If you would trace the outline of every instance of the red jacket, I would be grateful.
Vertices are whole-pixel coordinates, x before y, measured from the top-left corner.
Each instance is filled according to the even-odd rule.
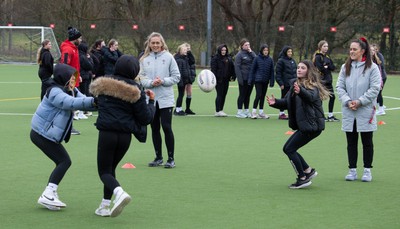
[[[70,41],[66,40],[61,44],[60,48],[61,52],[61,58],[60,62],[66,64],[67,64],[73,67],[77,70],[76,81],[76,87],[78,87],[80,83],[80,74],[79,76],[80,69],[80,65],[79,52],[77,46]]]

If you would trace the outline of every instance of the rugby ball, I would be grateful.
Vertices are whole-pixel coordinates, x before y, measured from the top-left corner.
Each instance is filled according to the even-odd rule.
[[[204,69],[198,74],[197,81],[199,87],[202,91],[207,93],[210,92],[215,89],[216,83],[216,78],[214,74],[209,70],[208,69]]]

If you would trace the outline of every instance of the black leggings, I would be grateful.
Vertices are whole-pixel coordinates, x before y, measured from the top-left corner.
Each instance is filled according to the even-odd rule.
[[[299,178],[303,177],[305,176],[304,171],[305,169],[309,168],[309,166],[304,159],[297,151],[299,149],[315,138],[320,135],[322,131],[307,133],[299,131],[297,131],[288,139],[283,148],[284,153],[287,155],[294,169]]]
[[[253,104],[253,109],[256,109],[259,103],[259,109],[263,109],[264,105],[264,103],[268,87],[268,84],[266,83],[257,83],[257,82],[255,83],[256,95]]]
[[[382,84],[383,82],[382,88],[379,92],[377,99],[377,101],[379,105],[379,106],[383,106],[383,98],[382,94],[383,88],[385,84],[386,80],[386,78],[384,78]]]
[[[229,81],[225,80],[221,81],[223,82],[217,83],[216,88],[217,95],[216,97],[215,104],[216,108],[216,112],[223,111],[224,106],[226,97],[229,87]]]
[[[357,131],[356,125],[356,121],[354,121],[353,131],[351,132],[346,132],[347,144],[348,160],[349,164],[349,168],[357,168],[358,152],[358,142],[359,134]],[[364,168],[372,168],[373,156],[374,152],[373,145],[373,133],[372,131],[370,132],[360,132],[362,144],[363,146],[363,156]]]
[[[60,183],[72,163],[68,153],[65,149],[62,144],[51,141],[43,137],[33,130],[31,130],[30,135],[31,140],[39,149],[43,151],[43,153],[53,161],[56,165],[49,178],[49,183],[53,183],[57,185]]]
[[[328,112],[331,113],[332,113],[334,108],[335,96],[333,88],[332,83],[328,83],[330,84],[325,84],[326,89],[329,90],[330,94],[328,106]]]
[[[160,109],[157,101],[156,104],[156,109],[153,121],[151,124],[153,145],[157,159],[163,159],[162,152],[162,140],[160,130],[162,126],[162,128],[164,133],[167,150],[169,159],[174,160],[174,135],[172,129],[172,107]]]
[[[238,109],[242,109],[244,105],[244,109],[248,109],[249,107],[250,98],[253,88],[253,84],[249,86],[247,80],[243,80],[243,85],[240,85],[239,83],[239,95],[237,101],[237,105]]]
[[[100,178],[104,185],[103,198],[110,200],[112,196],[114,189],[120,185],[116,178],[116,168],[118,164],[122,159],[128,150],[131,142],[131,133],[126,133],[110,131],[104,131],[100,130],[98,138],[98,150],[97,159],[98,173]]]

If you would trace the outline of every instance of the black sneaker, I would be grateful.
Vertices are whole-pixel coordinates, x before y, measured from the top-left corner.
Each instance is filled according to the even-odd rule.
[[[80,135],[80,132],[77,130],[73,128],[71,130],[71,135]]]
[[[328,117],[327,120],[329,122],[337,122],[341,121],[334,116],[330,116],[332,117]]]
[[[163,160],[161,159],[159,159],[155,158],[154,161],[151,162],[147,165],[150,167],[154,167],[161,166],[163,164]]]
[[[313,167],[310,172],[311,173],[305,173],[306,177],[306,179],[310,180],[318,175],[318,173]]]
[[[174,113],[174,115],[179,116],[186,116],[186,113],[182,110],[178,112],[175,110]]]
[[[297,178],[296,183],[291,184],[289,187],[291,189],[299,189],[304,188],[312,184],[312,181],[311,183],[310,179],[300,180],[302,179]]]
[[[185,112],[187,115],[194,115],[197,114],[190,109],[186,109]]]
[[[165,163],[164,167],[167,168],[174,168],[175,167],[175,163],[174,160],[168,160],[167,163]]]

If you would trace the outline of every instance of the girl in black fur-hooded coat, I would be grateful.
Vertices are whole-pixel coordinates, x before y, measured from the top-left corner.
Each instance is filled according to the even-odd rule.
[[[116,168],[118,164],[122,159],[130,146],[132,133],[137,134],[140,126],[144,126],[151,123],[155,112],[154,99],[155,94],[151,90],[141,91],[138,83],[134,80],[139,71],[139,63],[137,59],[130,55],[123,55],[116,62],[114,75],[97,79],[90,85],[90,90],[93,95],[98,98],[97,104],[99,114],[95,125],[99,131],[98,146],[98,154],[97,159],[99,176],[104,185],[104,192],[103,199],[99,207],[94,213],[100,216],[109,216],[114,217],[119,215],[124,207],[130,202],[131,198],[121,187],[116,178]],[[110,210],[111,198],[114,193],[115,196],[114,205]],[[146,93],[149,97],[148,104],[146,101]]]

